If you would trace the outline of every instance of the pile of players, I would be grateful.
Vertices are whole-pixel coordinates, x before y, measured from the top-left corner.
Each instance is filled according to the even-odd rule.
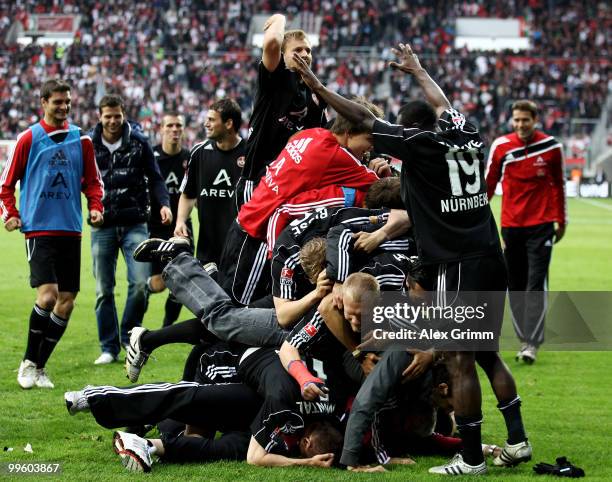
[[[154,383],[130,387],[92,386],[64,395],[70,414],[88,410],[106,428],[128,427],[132,430],[115,432],[114,447],[127,469],[150,471],[154,455],[167,462],[204,462],[230,458],[264,466],[308,465],[322,467],[341,465],[356,471],[382,471],[388,463],[413,463],[408,454],[455,454],[448,463],[429,470],[442,475],[485,474],[485,455],[492,455],[495,466],[512,466],[531,459],[532,450],[524,431],[514,379],[496,352],[411,351],[390,348],[376,353],[359,347],[363,302],[388,290],[403,293],[407,300],[423,291],[505,291],[507,282],[497,229],[488,203],[457,202],[476,196],[486,199],[483,146],[477,130],[455,111],[407,45],[400,44],[391,67],[412,75],[422,88],[426,101],[413,101],[401,108],[398,126],[381,121],[382,112],[364,100],[350,101],[326,89],[310,70],[311,46],[302,31],[285,32],[285,17],[276,14],[266,22],[263,53],[245,165],[236,195],[240,209],[226,236],[220,264],[198,262],[188,238],[150,239],[140,244],[133,255],[136,261],[161,263],[163,280],[177,301],[187,307],[196,318],[156,330],[132,329],[126,364],[128,379],[136,383],[150,354],[161,345],[178,342],[194,344],[180,383]],[[497,398],[509,433],[503,448],[481,445],[481,396],[475,363],[483,367]],[[366,164],[362,159],[371,151],[401,159],[403,172],[396,178],[385,156],[375,156]],[[323,113],[328,105],[339,114],[327,130]],[[143,438],[148,427],[157,424],[162,436],[158,439]],[[444,211],[445,202],[452,198],[458,208]],[[501,323],[500,313],[493,313],[492,328]]]

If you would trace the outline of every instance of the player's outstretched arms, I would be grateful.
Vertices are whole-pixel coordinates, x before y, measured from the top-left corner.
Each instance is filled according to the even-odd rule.
[[[305,61],[295,52],[292,57],[295,64],[295,69],[301,76],[305,84],[315,93],[337,112],[350,121],[356,123],[360,123],[371,130],[376,119],[376,117],[370,110],[363,106],[345,98],[338,94],[326,88],[315,75]]]
[[[397,49],[392,49],[392,52],[398,57],[398,61],[393,61],[388,64],[391,68],[402,71],[415,77],[415,78],[425,93],[426,99],[434,108],[438,117],[447,109],[451,107],[450,103],[441,89],[421,65],[417,55],[413,53],[410,45],[400,43]]]

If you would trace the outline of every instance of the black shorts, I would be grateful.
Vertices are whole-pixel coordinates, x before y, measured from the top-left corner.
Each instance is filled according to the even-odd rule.
[[[81,236],[40,236],[26,239],[26,250],[30,267],[30,286],[35,288],[44,284],[58,284],[58,291],[71,292],[78,292],[80,288]]]
[[[485,327],[499,335],[503,321],[507,286],[507,275],[503,255],[499,253],[480,257],[470,258],[457,262],[428,266],[429,275],[433,280],[433,287],[436,294],[435,304],[446,306],[461,304],[486,307],[485,316],[480,327]]]
[[[267,257],[267,246],[266,242],[252,237],[243,230],[235,220],[231,225],[227,235],[221,258],[219,269],[219,284],[234,301],[243,305],[248,305],[253,301],[266,296],[270,291],[270,263]]]
[[[507,291],[507,277],[505,264],[503,256],[500,252],[499,254],[470,258],[457,262],[428,266],[429,270],[429,275],[433,282],[434,291]]]

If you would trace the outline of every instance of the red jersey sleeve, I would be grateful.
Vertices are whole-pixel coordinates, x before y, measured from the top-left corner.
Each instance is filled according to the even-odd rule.
[[[19,136],[13,149],[9,155],[0,179],[0,215],[4,223],[13,217],[19,217],[19,213],[16,206],[15,189],[16,183],[23,177],[32,144],[32,134],[29,128]]]
[[[508,140],[504,137],[500,137],[494,141],[489,152],[487,163],[486,173],[487,195],[489,200],[494,196],[496,187],[501,178],[502,160],[505,149],[503,146]]]
[[[93,143],[90,137],[82,134],[81,139],[82,146],[83,168],[82,191],[86,196],[88,203],[88,211],[95,210],[103,213],[103,209],[102,198],[104,194],[104,187],[101,175],[98,168],[95,158]]]
[[[564,157],[562,147],[557,150],[558,154],[555,156],[551,167],[552,183],[552,193],[555,210],[555,221],[562,225],[567,224],[567,210],[564,171]]]

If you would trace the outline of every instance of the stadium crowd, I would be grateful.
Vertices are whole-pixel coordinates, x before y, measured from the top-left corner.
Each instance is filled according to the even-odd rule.
[[[610,9],[602,2],[555,2],[550,11],[541,1],[419,2],[334,2],[324,1],[298,2],[286,1],[192,1],[175,2],[161,1],[152,3],[119,1],[94,3],[85,1],[0,2],[0,99],[1,103],[0,138],[11,139],[39,116],[39,108],[30,93],[38,87],[31,80],[60,74],[79,89],[73,112],[75,123],[89,129],[96,122],[95,105],[105,91],[118,91],[128,100],[128,118],[139,121],[147,134],[155,138],[163,109],[177,109],[185,114],[189,144],[206,136],[203,128],[206,106],[225,95],[236,99],[245,113],[251,111],[258,53],[246,44],[251,15],[282,10],[290,15],[303,11],[314,11],[322,17],[320,44],[314,56],[316,72],[342,94],[365,95],[379,102],[393,119],[402,100],[413,95],[410,84],[402,83],[397,76],[385,77],[380,72],[382,63],[390,59],[388,46],[404,40],[410,43],[454,102],[479,123],[486,140],[494,138],[493,127],[508,122],[508,105],[513,99],[529,97],[542,104],[545,127],[554,135],[568,135],[570,117],[596,118],[611,87],[607,59],[610,48]],[[473,53],[453,47],[455,18],[461,16],[512,16],[522,14],[534,48],[527,53]],[[27,22],[28,13],[80,13],[81,23],[74,42],[70,47],[6,44],[5,37],[15,18]],[[343,47],[370,47],[369,51],[352,52]]]

